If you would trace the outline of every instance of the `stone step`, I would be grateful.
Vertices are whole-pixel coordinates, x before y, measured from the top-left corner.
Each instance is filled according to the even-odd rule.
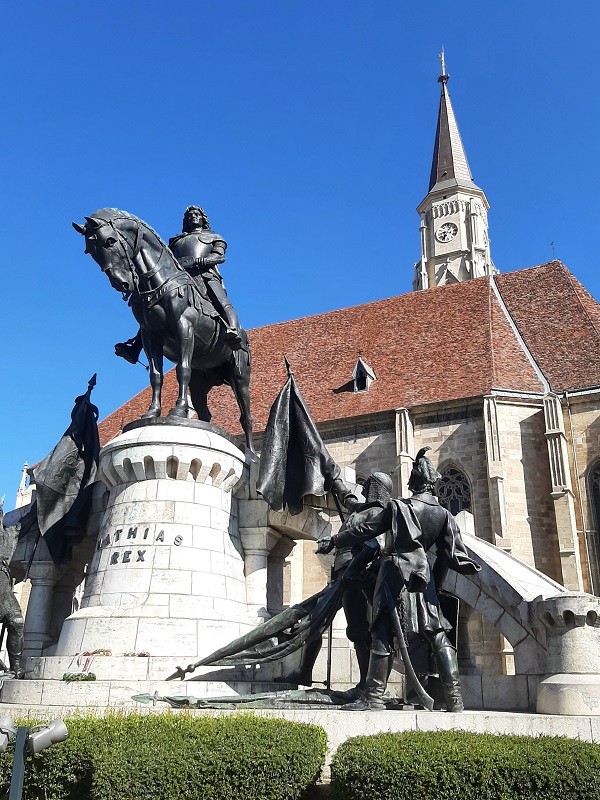
[[[132,699],[135,695],[190,697],[202,698],[211,697],[227,697],[277,691],[294,688],[286,684],[250,681],[198,680],[176,681],[152,680],[106,680],[67,682],[60,680],[7,680],[3,681],[0,690],[0,703],[24,707],[45,707],[48,714],[52,714],[52,707],[75,708],[88,711],[103,708],[143,708],[143,704]]]

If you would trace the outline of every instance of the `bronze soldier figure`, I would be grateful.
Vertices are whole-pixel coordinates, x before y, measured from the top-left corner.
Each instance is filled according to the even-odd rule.
[[[23,637],[24,621],[19,603],[14,595],[12,577],[10,573],[9,564],[15,548],[19,529],[19,525],[5,528],[3,523],[4,511],[0,505],[0,619],[7,632],[7,638],[6,645],[9,658],[10,670],[16,678],[23,678],[21,659],[23,644]]]
[[[347,568],[352,560],[363,548],[363,543],[336,547],[332,575],[332,581],[344,578],[344,590],[342,596],[342,603],[347,623],[346,634],[354,648],[359,669],[359,681],[356,687],[345,692],[335,692],[338,697],[342,696],[349,701],[357,700],[364,695],[370,654],[371,635],[369,630],[370,610],[379,562],[376,557],[367,569],[361,570],[354,576],[347,574]],[[390,476],[381,472],[372,472],[365,482],[363,491],[367,502],[360,501],[339,478],[334,480],[332,488],[345,508],[353,514],[371,508],[383,509],[391,499],[392,483]],[[277,682],[305,685],[312,685],[312,675],[314,666],[322,645],[322,637],[319,636],[303,646],[299,667],[293,672],[276,679]]]
[[[339,534],[319,542],[319,552],[330,552],[333,547],[351,547],[366,542],[372,545],[374,537],[385,535],[373,599],[371,631],[371,648],[364,700],[360,699],[345,707],[352,710],[380,710],[386,708],[383,699],[386,689],[395,632],[398,628],[398,607],[402,593],[408,600],[408,612],[405,616],[405,625],[426,639],[433,652],[441,681],[448,711],[457,712],[464,710],[461,694],[456,651],[446,636],[450,626],[441,611],[436,588],[446,569],[450,568],[462,574],[474,574],[480,567],[469,557],[454,517],[440,505],[433,486],[440,475],[425,455],[426,447],[417,454],[409,482],[412,498],[390,501],[384,508],[372,507],[353,514]],[[357,560],[365,565],[373,561],[376,551],[365,545]],[[437,555],[434,569],[430,570],[426,552],[437,545]]]
[[[227,294],[218,266],[225,262],[226,243],[224,239],[212,230],[206,212],[200,206],[189,206],[183,215],[182,232],[169,240],[169,248],[182,268],[194,277],[203,296],[207,297],[215,308],[216,316],[222,319],[226,327],[226,341],[233,350],[239,349],[242,343],[241,330],[238,316]],[[115,354],[134,364],[138,361],[142,348],[141,334],[139,330],[135,337],[126,341],[115,345]]]

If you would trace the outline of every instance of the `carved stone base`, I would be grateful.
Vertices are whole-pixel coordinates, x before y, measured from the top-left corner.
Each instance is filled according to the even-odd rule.
[[[243,550],[238,530],[237,503],[232,500],[232,491],[242,476],[245,455],[229,440],[206,424],[191,424],[163,424],[132,426],[105,446],[101,452],[100,475],[110,493],[95,552],[89,568],[80,609],[65,620],[55,653],[59,657],[104,648],[121,657],[130,652],[194,661],[243,634],[253,626],[248,614]]]
[[[600,716],[600,674],[556,674],[545,679],[539,684],[537,699],[537,712],[544,714],[588,716]]]

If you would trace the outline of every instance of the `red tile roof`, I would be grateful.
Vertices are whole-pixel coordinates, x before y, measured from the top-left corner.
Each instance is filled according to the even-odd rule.
[[[574,277],[560,261],[554,261],[538,267],[497,276],[497,285],[515,323],[554,392],[600,385],[600,306]]]
[[[286,354],[311,413],[318,423],[388,411],[398,407],[412,407],[485,395],[495,388],[527,392],[544,392],[544,387],[507,320],[487,277],[254,329],[249,332],[253,359],[251,387],[252,412],[257,432],[264,429],[271,404],[286,379],[283,358]],[[600,384],[600,307],[560,262],[556,262],[496,277],[497,286],[519,331],[554,391]],[[99,424],[103,444],[118,434],[124,423],[139,417],[146,410],[151,394],[147,388]],[[213,389],[210,402],[214,422],[237,435],[240,431],[237,408],[228,388]],[[354,393],[349,383],[359,354],[377,375],[367,392]],[[163,394],[165,410],[173,405],[177,390],[173,369],[165,377]]]

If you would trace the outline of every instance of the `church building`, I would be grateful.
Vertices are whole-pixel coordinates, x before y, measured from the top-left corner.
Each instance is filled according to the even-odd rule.
[[[474,184],[448,90],[449,77],[442,60],[440,104],[428,193],[419,205],[420,258],[415,265],[412,293],[249,330],[253,361],[251,400],[258,450],[271,405],[286,379],[284,353],[293,366],[296,380],[333,459],[360,482],[372,469],[391,473],[397,495],[408,496],[407,481],[415,452],[425,446],[442,476],[438,489],[441,502],[459,518],[462,529],[504,550],[571,590],[600,593],[598,536],[600,516],[600,306],[559,260],[502,274],[493,263],[488,232],[488,201],[483,189]],[[469,633],[470,653],[461,655],[464,669],[481,669],[492,675],[511,674],[511,646],[491,624],[461,601],[460,617]],[[324,586],[328,572],[314,553],[314,541],[297,541],[285,556],[284,605],[296,602]],[[99,428],[103,445],[146,410],[150,389],[146,389],[103,420]],[[241,439],[237,408],[229,390],[222,388],[212,394],[213,422]],[[165,407],[176,398],[176,384],[173,370],[165,377]]]

